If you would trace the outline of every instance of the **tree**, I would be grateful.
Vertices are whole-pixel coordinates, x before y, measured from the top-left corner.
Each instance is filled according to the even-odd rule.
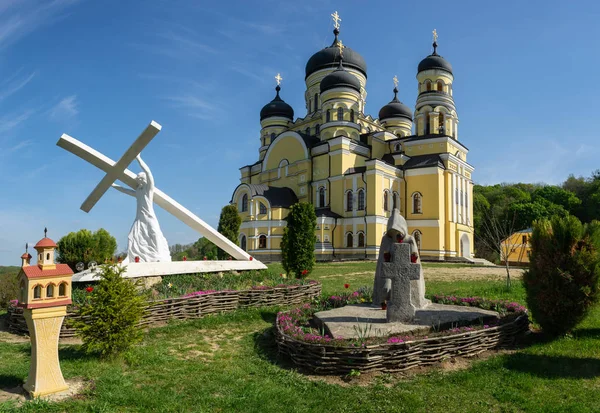
[[[111,259],[115,253],[117,248],[117,241],[106,230],[102,228],[93,233],[86,229],[82,229],[77,232],[72,232],[61,238],[57,244],[57,262],[68,264],[72,270],[76,271],[76,264],[80,262],[87,264],[92,261],[102,264]]]
[[[143,334],[141,329],[138,325],[142,317],[146,303],[145,299],[136,291],[136,285],[129,279],[121,277],[126,268],[113,265],[103,265],[100,275],[100,280],[95,287],[88,287],[88,301],[78,310],[79,317],[75,319],[74,325],[83,342],[82,349],[89,353],[99,353],[101,357],[112,357],[124,351],[141,340]]]
[[[600,300],[600,222],[596,221],[584,225],[574,216],[561,217],[555,216],[550,220],[544,219],[534,223],[531,241],[531,253],[529,269],[524,273],[523,282],[526,292],[527,303],[536,322],[540,324],[543,330],[552,335],[561,335],[570,331],[586,316],[590,308]]]
[[[314,248],[315,250],[316,237],[315,233],[316,227],[316,214],[313,206],[308,203],[301,202],[293,204],[286,219],[287,225],[284,229],[281,245],[282,259],[282,263],[283,267],[288,274],[294,274],[296,278],[303,278],[310,274],[313,268],[315,261]]]
[[[556,205],[562,206],[567,211],[571,214],[575,213],[577,209],[581,204],[581,200],[573,193],[556,186],[548,185],[535,190],[532,196],[532,201],[537,202],[544,200]]]
[[[223,207],[220,215],[218,227],[218,232],[220,233],[237,245],[241,223],[241,218],[238,213],[237,206],[233,204],[230,204]],[[226,252],[219,248],[217,254],[219,259],[225,259],[229,256]]]
[[[194,244],[192,249],[195,250],[195,255],[190,255],[194,259],[202,259],[205,257],[209,260],[217,259],[218,255],[218,249],[215,244],[210,241],[204,237],[202,237]]]
[[[510,255],[518,248],[518,244],[510,242],[510,238],[514,234],[516,230],[517,215],[514,211],[508,214],[499,215],[491,208],[487,210],[480,211],[482,218],[478,235],[479,240],[490,250],[498,254],[500,258],[504,263],[506,271],[506,283],[507,289],[511,289],[511,284],[509,260]]]

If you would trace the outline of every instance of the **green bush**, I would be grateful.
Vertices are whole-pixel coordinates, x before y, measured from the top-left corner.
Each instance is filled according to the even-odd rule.
[[[83,350],[89,353],[99,353],[101,357],[112,357],[126,350],[134,344],[140,341],[142,337],[142,330],[137,326],[143,315],[146,299],[136,291],[136,286],[131,280],[121,277],[125,269],[114,265],[105,265],[101,267],[100,279],[95,287],[89,287],[89,297],[85,304],[77,311],[81,318],[73,323],[83,342]]]
[[[18,298],[19,294],[19,289],[18,287],[16,273],[12,274],[0,274],[0,309],[6,309],[9,301],[13,300]]]
[[[527,304],[535,321],[540,324],[543,330],[552,335],[562,335],[572,330],[587,314],[589,310],[600,299],[600,222],[597,221],[584,225],[574,216],[563,217],[554,216],[551,221],[544,219],[534,223],[531,244],[532,249],[529,269],[524,273],[523,281],[527,296]]]
[[[286,219],[287,225],[284,229],[281,245],[282,262],[283,267],[288,274],[293,274],[297,278],[303,278],[310,274],[313,268],[315,261],[315,257],[314,252],[316,240],[315,232],[316,228],[316,218],[314,207],[308,203],[297,203],[292,206]]]
[[[76,271],[76,264],[82,262],[87,265],[92,261],[102,264],[111,259],[115,253],[117,248],[117,240],[102,228],[93,233],[86,229],[82,229],[77,232],[72,232],[62,237],[57,243],[57,262],[68,264],[73,271]]]
[[[241,225],[241,218],[238,212],[236,204],[230,204],[223,207],[220,216],[218,226],[218,232],[237,245],[238,243],[239,230]],[[219,259],[222,260],[227,259],[229,255],[222,249],[218,248],[217,254]]]

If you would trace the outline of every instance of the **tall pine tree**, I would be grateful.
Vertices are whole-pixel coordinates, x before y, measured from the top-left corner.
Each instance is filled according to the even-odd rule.
[[[316,227],[316,216],[313,205],[306,203],[297,203],[292,206],[286,219],[287,225],[284,229],[281,246],[283,267],[288,274],[294,274],[296,278],[303,278],[310,274],[313,268],[315,261],[314,248],[315,250],[316,237],[315,233]]]

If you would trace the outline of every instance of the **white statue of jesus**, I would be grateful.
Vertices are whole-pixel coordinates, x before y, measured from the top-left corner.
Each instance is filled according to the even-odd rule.
[[[135,258],[139,256],[139,262],[170,262],[171,258],[167,241],[162,233],[154,211],[153,204],[154,190],[155,188],[153,176],[149,168],[139,154],[136,158],[143,172],[138,173],[136,178],[137,186],[135,191],[116,184],[112,184],[113,187],[121,192],[135,197],[137,201],[137,207],[136,218],[132,226],[128,236],[128,253],[124,263],[131,262],[135,262]]]

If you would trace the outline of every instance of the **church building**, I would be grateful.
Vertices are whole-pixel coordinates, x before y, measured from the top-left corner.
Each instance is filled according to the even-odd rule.
[[[282,99],[279,74],[274,99],[260,110],[260,144],[258,162],[240,168],[241,184],[235,189],[231,202],[236,205],[242,218],[239,245],[259,260],[276,261],[281,259],[280,245],[290,206],[298,201],[314,204],[317,218],[315,253],[317,260],[377,259],[381,239],[393,208],[398,208],[407,221],[410,233],[416,238],[422,260],[470,260],[473,255],[473,167],[467,163],[468,148],[458,141],[458,116],[453,97],[453,72],[451,64],[438,53],[437,34],[434,29],[433,52],[419,63],[417,69],[418,95],[414,111],[399,100],[397,87],[393,91],[393,99],[380,109],[377,118],[365,113],[367,66],[362,56],[344,44],[339,35],[339,17],[336,11],[333,15],[335,26],[332,45],[315,53],[306,64],[305,90],[306,115],[294,119],[294,109]]]

